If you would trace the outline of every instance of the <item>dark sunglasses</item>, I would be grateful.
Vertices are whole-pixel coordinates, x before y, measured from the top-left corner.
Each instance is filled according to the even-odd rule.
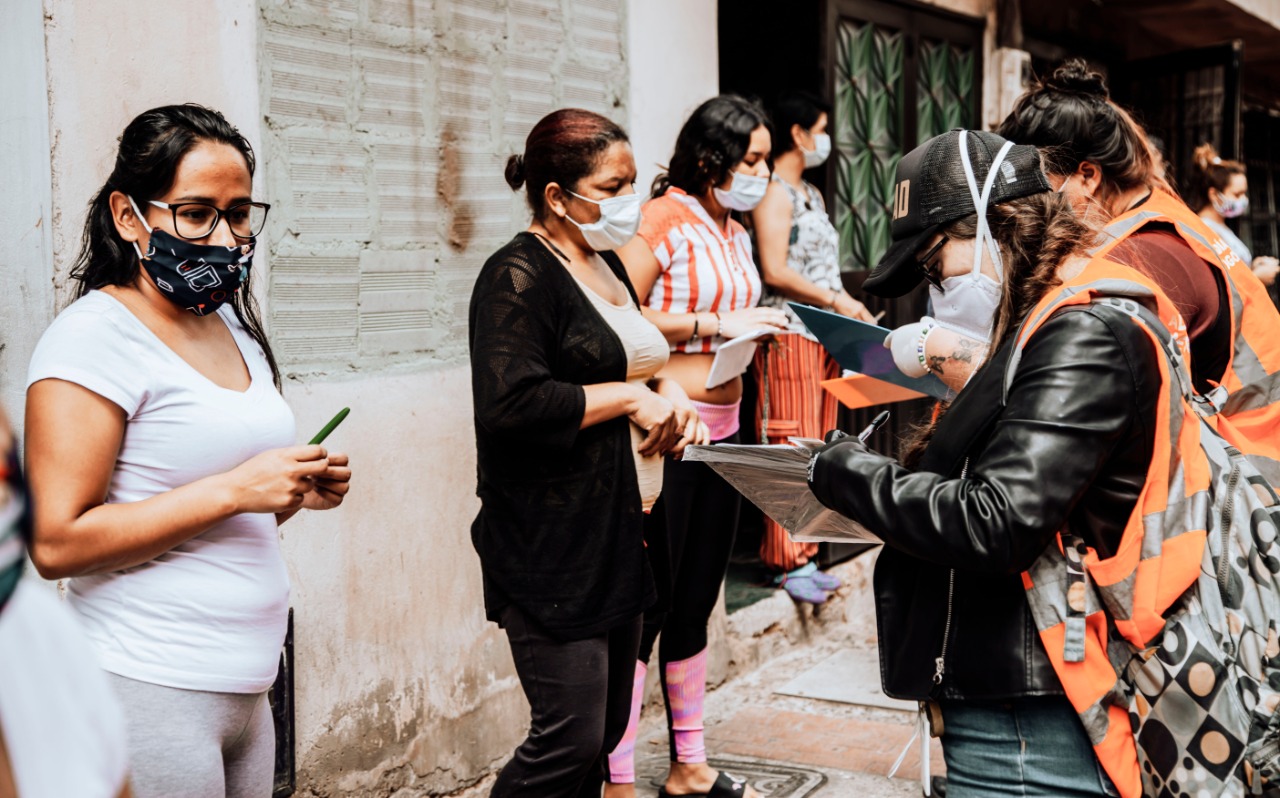
[[[941,292],[945,292],[940,275],[940,264],[935,262],[942,248],[949,239],[944,234],[938,242],[916,260],[916,264],[927,281]]]

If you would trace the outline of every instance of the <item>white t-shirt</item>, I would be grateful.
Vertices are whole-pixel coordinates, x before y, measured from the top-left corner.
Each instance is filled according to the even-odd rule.
[[[274,514],[241,514],[213,527],[151,561],[122,571],[70,579],[69,595],[105,670],[138,681],[183,689],[237,693],[262,693],[273,683],[286,629],[289,585]],[[253,380],[243,394],[214,385],[162,342],[123,305],[104,292],[93,291],[63,311],[42,336],[29,366],[28,385],[52,377],[81,385],[123,408],[128,421],[106,499],[113,504],[139,501],[232,469],[264,450],[295,445],[294,416],[275,387],[265,355],[226,306],[217,312],[232,332]]]
[[[127,774],[127,751],[124,719],[110,684],[98,666],[73,615],[48,588],[29,578],[22,579],[0,616],[0,723],[18,795],[22,798],[113,798],[119,794]]]

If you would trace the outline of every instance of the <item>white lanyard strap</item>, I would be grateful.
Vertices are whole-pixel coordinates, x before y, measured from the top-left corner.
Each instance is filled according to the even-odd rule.
[[[996,175],[1007,153],[1014,144],[1007,140],[997,153],[992,162],[981,191],[979,192],[967,145],[968,131],[963,129],[959,134],[959,146],[966,179],[977,214],[977,233],[974,251],[974,263],[972,273],[975,280],[981,269],[981,255],[983,245],[987,246],[996,269],[998,278],[1002,279],[1003,275],[1002,261],[999,248],[990,232],[987,220],[987,206]]]

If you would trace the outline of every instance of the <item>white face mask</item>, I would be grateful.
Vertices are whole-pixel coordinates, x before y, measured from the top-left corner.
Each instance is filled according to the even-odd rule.
[[[588,246],[597,251],[605,251],[617,249],[630,242],[637,233],[642,219],[641,208],[645,198],[643,194],[635,193],[612,197],[597,201],[570,191],[573,196],[596,205],[600,207],[600,218],[595,222],[583,224],[574,220],[566,214],[566,218],[580,229]]]
[[[831,150],[831,140],[828,134],[814,134],[815,149],[810,151],[800,147],[804,160],[804,166],[806,169],[816,167],[824,163],[829,157]]]
[[[713,191],[715,198],[722,206],[731,210],[742,212],[750,211],[762,201],[768,188],[769,181],[768,177],[760,177],[735,171],[732,176],[730,188],[726,191],[716,186]]]
[[[996,314],[999,307],[1003,269],[1000,249],[992,236],[987,221],[987,206],[995,176],[1013,142],[1006,142],[994,158],[983,186],[979,192],[967,147],[967,131],[960,131],[960,150],[965,175],[977,215],[977,233],[974,243],[974,259],[970,274],[953,276],[942,281],[942,290],[931,286],[930,291],[934,306],[934,317],[938,325],[966,336],[990,343]],[[999,279],[994,280],[981,272],[983,246],[989,251]]]
[[[1000,304],[1001,285],[984,274],[979,274],[976,278],[971,275],[957,275],[942,280],[942,291],[931,285],[929,289],[933,311],[933,317],[939,326],[970,338],[990,343],[993,323]]]

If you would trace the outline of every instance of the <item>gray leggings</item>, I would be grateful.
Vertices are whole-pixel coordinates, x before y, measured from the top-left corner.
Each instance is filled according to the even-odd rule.
[[[267,798],[271,797],[275,755],[274,727],[266,693],[242,694],[195,691],[166,687],[108,674],[126,717],[133,798]]]

